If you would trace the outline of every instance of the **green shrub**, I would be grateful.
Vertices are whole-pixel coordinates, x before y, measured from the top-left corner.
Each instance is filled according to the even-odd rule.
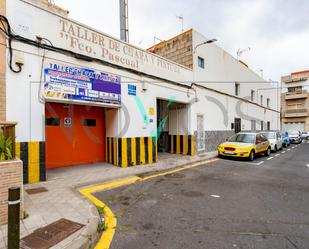
[[[13,139],[10,137],[6,138],[3,133],[4,132],[0,130],[0,161],[8,160],[12,160],[13,158],[12,153]]]

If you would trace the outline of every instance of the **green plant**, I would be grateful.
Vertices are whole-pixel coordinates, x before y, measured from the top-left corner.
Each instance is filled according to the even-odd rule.
[[[29,216],[29,214],[25,211],[23,211],[23,219],[27,219]]]
[[[105,205],[104,207],[98,206],[96,206],[98,212],[100,216],[104,214]]]
[[[7,138],[4,136],[3,131],[0,131],[0,161],[8,160],[12,160],[13,156],[12,155],[12,151],[13,139],[11,137],[7,137]]]
[[[101,221],[98,225],[97,230],[98,233],[100,233],[104,231],[105,229],[105,224],[102,222]]]
[[[129,227],[120,225],[116,225],[115,229],[119,231],[125,231],[123,232],[129,231]]]

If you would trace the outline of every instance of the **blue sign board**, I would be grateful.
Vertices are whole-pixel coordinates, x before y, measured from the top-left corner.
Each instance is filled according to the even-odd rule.
[[[136,85],[134,85],[128,84],[128,94],[134,96],[136,96]]]
[[[45,77],[44,91],[46,97],[53,98],[71,100],[75,100],[95,102],[115,104],[120,105],[121,103],[121,80],[120,76],[92,70],[84,68],[80,68],[71,66],[67,66],[51,63],[49,67],[44,69]]]

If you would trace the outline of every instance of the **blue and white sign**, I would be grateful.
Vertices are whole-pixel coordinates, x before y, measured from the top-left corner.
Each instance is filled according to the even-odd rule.
[[[128,93],[129,95],[136,96],[136,85],[128,84]]]
[[[44,91],[46,97],[53,98],[71,100],[75,100],[106,103],[121,105],[121,80],[120,76],[109,74],[88,69],[50,63],[48,68],[44,68],[45,78]]]

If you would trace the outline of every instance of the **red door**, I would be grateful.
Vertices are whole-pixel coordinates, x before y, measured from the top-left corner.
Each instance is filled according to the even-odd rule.
[[[46,168],[52,168],[76,165],[97,162],[105,160],[105,129],[104,108],[78,105],[70,105],[54,103],[46,103],[45,108],[45,113],[46,121],[45,125],[46,149]]]

